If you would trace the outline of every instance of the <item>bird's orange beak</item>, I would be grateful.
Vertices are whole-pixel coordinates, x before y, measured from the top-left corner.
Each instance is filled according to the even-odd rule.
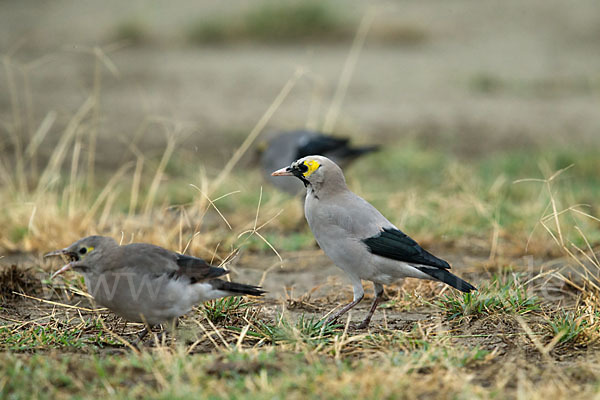
[[[71,262],[65,265],[53,274],[52,273],[51,279],[53,279],[57,276],[69,270],[73,267],[73,263],[75,262]]]
[[[284,167],[272,173],[271,176],[291,176],[293,175],[291,171],[290,172],[290,167]]]
[[[72,268],[73,267],[73,263],[77,260],[76,256],[72,255],[75,253],[70,252],[65,248],[63,249],[62,249],[50,252],[44,255],[44,258],[54,256],[61,256],[65,255],[71,257],[72,261],[62,267],[51,276],[51,279],[53,279],[57,276]]]
[[[65,248],[63,249],[57,250],[44,254],[43,258],[54,256],[58,256],[67,255],[68,253],[67,249]]]

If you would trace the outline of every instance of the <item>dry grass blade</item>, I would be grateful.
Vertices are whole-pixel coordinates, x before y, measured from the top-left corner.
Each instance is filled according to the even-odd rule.
[[[36,193],[40,194],[46,190],[52,179],[56,176],[58,176],[59,170],[66,155],[67,149],[68,146],[85,116],[89,113],[94,105],[94,101],[93,97],[88,97],[69,122],[54,151],[51,156],[47,166],[43,172],[38,182]]]
[[[552,340],[549,344],[545,346],[538,340],[537,336],[532,330],[524,319],[519,316],[515,316],[515,318],[525,332],[536,348],[544,357],[548,357],[549,353],[556,344],[560,338],[556,340]]]
[[[144,164],[144,157],[141,155],[139,155],[136,160],[136,164],[133,176],[128,213],[128,219],[130,219],[134,214],[137,208],[139,194],[143,168]]]
[[[86,226],[90,224],[94,216],[98,210],[103,201],[112,193],[113,193],[114,187],[128,169],[131,167],[132,163],[127,163],[117,170],[107,183],[94,202],[87,213],[82,220],[81,225]]]
[[[542,223],[546,229],[550,232],[554,240],[558,242],[561,247],[565,246],[564,245],[564,240],[558,217],[560,215],[558,211],[556,199],[552,190],[551,183],[559,177],[563,173],[574,166],[574,164],[572,164],[555,172],[548,178],[544,179],[522,179],[513,181],[514,184],[528,182],[535,182],[544,183],[545,186],[550,199],[550,205],[552,208],[552,212],[550,215],[554,220],[557,231],[557,236],[556,238],[546,225]],[[542,218],[546,220],[546,217]]]
[[[105,310],[104,308],[100,309],[91,309],[83,307],[75,306],[66,304],[43,299],[21,293],[15,292],[13,292],[13,294],[34,300],[48,304],[56,305],[62,307],[90,312],[95,312]]]
[[[573,207],[569,207],[569,210],[576,213],[586,217],[593,220],[597,222],[600,222],[600,218],[598,218],[582,211],[577,209],[576,206],[571,206]],[[585,206],[583,205],[577,205],[580,206]]]
[[[70,218],[73,216],[77,199],[77,179],[79,164],[79,158],[82,146],[81,139],[80,135],[76,135],[73,150],[70,175],[69,182],[66,189],[63,193],[63,197],[66,197],[66,201],[63,201],[68,204],[67,209],[67,214]]]
[[[217,201],[232,194],[235,194],[241,192],[239,191],[233,191],[221,196],[214,200],[211,200],[209,196],[203,192],[200,188],[193,184],[188,184],[195,189],[207,200],[211,207],[213,207],[218,214],[223,220],[226,224],[229,229],[232,230],[232,226],[226,218],[215,204],[215,201]]]
[[[208,192],[210,194],[217,190],[226,178],[228,177],[232,170],[262,131],[271,118],[287,97],[298,81],[304,74],[303,69],[297,69],[294,73],[292,77],[288,80],[274,100],[242,143],[216,178],[212,183]]]
[[[35,133],[29,143],[25,151],[26,162],[33,159],[36,154],[39,147],[48,133],[51,129],[55,122],[57,117],[57,111],[49,111],[46,115]]]
[[[579,226],[574,226],[574,230],[576,231],[587,247],[587,251],[582,248],[572,241],[564,237],[563,230],[561,224],[560,217],[570,213],[583,217],[598,223],[600,219],[581,210],[579,208],[586,206],[585,204],[578,204],[570,206],[559,211],[557,198],[553,191],[552,184],[562,173],[574,165],[570,165],[567,167],[559,170],[552,174],[549,178],[542,180],[520,180],[514,182],[542,182],[550,199],[548,204],[538,223],[541,224],[562,252],[580,268],[571,269],[571,273],[581,278],[583,282],[583,286],[575,282],[570,278],[558,272],[554,274],[572,287],[576,288],[586,296],[597,299],[597,293],[600,292],[600,280],[598,273],[600,270],[600,263],[589,240]],[[554,338],[553,342],[560,342],[560,337]],[[550,213],[546,214],[549,207],[553,210]],[[596,270],[590,271],[590,264]],[[588,292],[591,288],[593,293]],[[528,236],[531,238],[533,232]],[[575,252],[570,250],[575,248]]]
[[[546,185],[548,192],[550,196],[550,200],[553,212],[552,214],[554,218],[555,223],[558,234],[558,237],[560,241],[560,245],[564,247],[564,240],[561,229],[559,219],[558,220],[559,214],[558,216],[556,201],[554,196],[552,192],[552,189],[550,183],[550,178],[546,183]],[[556,173],[553,177],[557,176]]]
[[[597,257],[588,239],[581,229],[577,226],[575,228],[585,242],[586,245],[589,252],[592,256],[593,260],[590,259],[590,261],[596,268],[600,270],[600,261]],[[591,219],[597,220],[597,218],[588,215],[588,217],[593,218]],[[590,258],[588,257],[586,253],[586,257]],[[586,215],[588,214],[583,214]]]
[[[167,164],[170,159],[173,152],[175,148],[176,141],[174,135],[167,135],[167,145],[153,179],[149,190],[143,210],[143,214],[148,218],[150,217],[160,182],[163,176]]]
[[[214,340],[212,336],[213,334],[208,332],[208,331],[204,326],[204,325],[198,322],[198,324],[203,331],[205,335],[213,345],[214,345],[215,349],[220,349],[220,345]]]
[[[108,57],[107,52],[102,49],[101,47],[95,46],[92,51],[97,58],[115,77],[119,77],[120,73],[118,69],[112,60]],[[113,49],[109,48],[109,52]]]
[[[349,53],[344,65],[332,102],[325,119],[322,130],[325,133],[331,133],[335,127],[336,122],[352,76],[367,36],[375,17],[374,9],[370,9],[363,17],[357,31]]]
[[[103,210],[98,220],[98,230],[102,231],[106,227],[108,226],[111,215],[111,211],[114,204],[119,193],[119,190],[115,190],[110,192],[104,204]]]
[[[137,354],[140,354],[140,350],[136,347],[134,346],[127,340],[112,330],[107,327],[102,318],[98,319],[104,331],[108,332],[109,334],[125,346],[129,348],[132,351]]]
[[[251,326],[250,324],[247,324],[242,330],[239,335],[236,344],[236,348],[238,351],[242,350],[242,345],[247,333]]]
[[[245,240],[246,241],[254,235],[258,236],[276,255],[280,261],[281,265],[283,264],[283,259],[279,253],[275,248],[264,236],[259,233],[260,228],[261,229],[277,217],[281,212],[281,211],[262,225],[258,226],[258,222],[262,200],[262,195],[263,193],[261,185],[260,192],[254,222],[253,228],[248,230],[244,231],[238,235],[238,239],[244,235],[249,234]]]

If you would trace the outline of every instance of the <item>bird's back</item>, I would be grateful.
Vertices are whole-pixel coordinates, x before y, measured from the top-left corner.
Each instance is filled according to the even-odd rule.
[[[133,244],[123,245],[111,255],[111,261],[112,269],[120,268],[135,267],[139,273],[159,275],[175,271],[179,268],[176,262],[177,254],[171,251],[158,246],[146,243],[131,243]]]
[[[333,236],[332,233],[338,230],[345,234],[343,235],[351,238],[360,239],[372,236],[380,232],[383,228],[394,227],[392,223],[383,216],[375,207],[359,196],[348,190],[330,197],[328,196],[315,197],[314,195],[307,195],[305,206],[305,213],[309,226],[316,236]]]

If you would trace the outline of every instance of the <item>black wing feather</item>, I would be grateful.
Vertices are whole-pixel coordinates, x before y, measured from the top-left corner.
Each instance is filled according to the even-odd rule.
[[[296,160],[311,155],[321,155],[331,157],[335,157],[339,159],[352,159],[379,149],[379,145],[374,145],[358,147],[350,147],[350,138],[330,136],[315,132],[308,132],[308,135],[304,137],[305,143],[300,144],[296,153]],[[299,131],[298,134],[303,135],[307,133],[306,131]]]
[[[363,240],[368,247],[371,253],[384,257],[408,263],[424,265],[444,269],[450,269],[450,265],[445,261],[436,257],[418,245],[418,243],[398,229],[389,228],[385,228],[380,234]]]
[[[384,257],[412,264],[418,264],[413,266],[435,279],[445,283],[459,290],[467,293],[476,289],[474,286],[449,272],[450,266],[446,261],[436,257],[418,245],[418,243],[398,229],[385,228],[380,234],[363,240],[371,253]]]
[[[181,254],[177,254],[176,262],[179,268],[174,274],[180,276],[187,276],[191,279],[191,283],[194,283],[214,278],[228,274],[230,272],[222,268],[212,266],[203,259],[191,256]]]
[[[298,148],[296,156],[296,160],[311,155],[323,155],[326,153],[343,148],[348,146],[349,139],[345,138],[341,138],[323,135],[321,134],[316,134],[311,136],[309,140]]]

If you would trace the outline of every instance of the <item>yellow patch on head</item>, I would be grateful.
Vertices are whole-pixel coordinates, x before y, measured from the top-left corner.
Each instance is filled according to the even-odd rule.
[[[320,165],[317,161],[313,160],[308,160],[303,162],[303,163],[308,169],[307,171],[303,173],[304,177],[308,177],[309,176],[317,170],[320,166]]]
[[[94,247],[93,246],[89,246],[88,248],[87,246],[87,253],[88,253],[94,250]]]

